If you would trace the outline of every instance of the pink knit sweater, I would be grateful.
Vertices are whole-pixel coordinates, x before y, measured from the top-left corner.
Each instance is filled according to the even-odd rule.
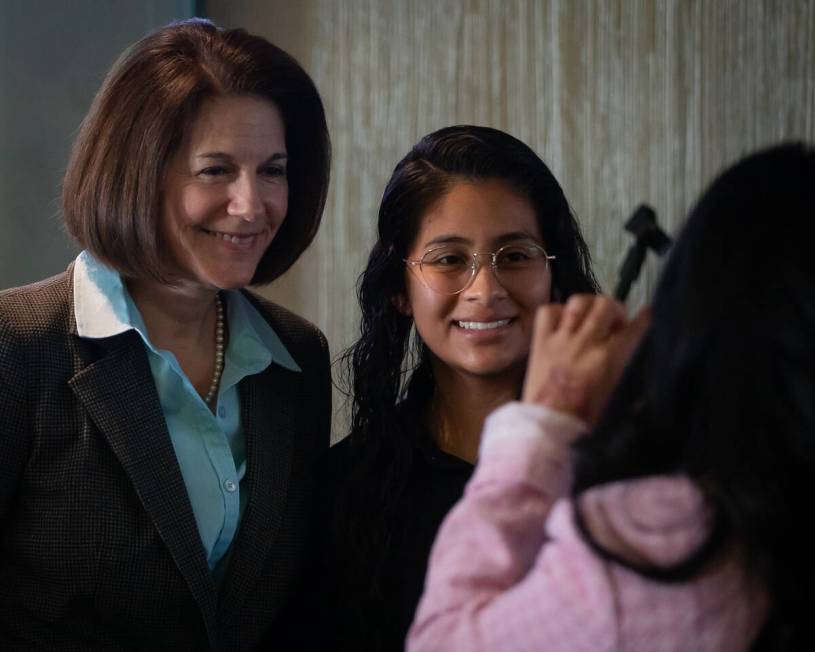
[[[494,412],[486,423],[477,469],[463,497],[445,520],[434,545],[423,596],[407,641],[408,652],[439,650],[469,652],[488,651],[599,652],[617,650],[652,652],[688,650],[692,652],[746,650],[761,626],[767,609],[765,593],[746,577],[735,553],[726,554],[689,583],[669,584],[652,581],[617,564],[603,560],[588,547],[574,525],[573,502],[564,497],[570,481],[570,445],[586,428],[579,420],[538,406],[512,403]],[[685,477],[653,477],[641,480],[616,483],[596,488],[580,497],[581,510],[591,531],[602,545],[629,560],[664,565],[682,560],[708,536],[711,516],[697,487]]]

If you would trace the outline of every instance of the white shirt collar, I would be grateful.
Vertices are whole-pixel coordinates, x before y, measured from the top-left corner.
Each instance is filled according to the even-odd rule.
[[[96,260],[88,251],[82,251],[76,259],[73,272],[74,296],[74,309],[78,336],[88,338],[102,338],[111,337],[132,329],[136,329],[150,346],[146,331],[138,327],[142,320],[129,313],[127,291],[119,273]],[[266,348],[271,355],[271,361],[296,372],[302,371],[274,330],[240,291],[229,291],[229,306],[230,329],[236,337],[246,335],[259,346]]]

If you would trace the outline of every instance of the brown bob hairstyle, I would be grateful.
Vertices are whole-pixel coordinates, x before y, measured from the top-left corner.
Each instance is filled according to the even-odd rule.
[[[152,32],[125,51],[111,69],[98,92],[74,142],[63,185],[62,200],[66,229],[81,246],[126,277],[149,278],[168,283],[166,250],[159,227],[165,171],[170,157],[175,153],[202,103],[209,98],[230,95],[250,95],[270,100],[280,109],[284,121],[288,161],[289,204],[286,218],[259,264],[251,284],[267,283],[284,273],[310,244],[319,226],[329,184],[330,144],[322,102],[311,78],[291,56],[262,38],[240,29],[222,30],[209,21],[195,18],[176,22]]]

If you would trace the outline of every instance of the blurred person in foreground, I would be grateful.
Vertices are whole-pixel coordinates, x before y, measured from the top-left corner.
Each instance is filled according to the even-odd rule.
[[[675,246],[656,291],[651,324],[627,368],[625,363],[646,326],[647,312],[629,322],[620,306],[603,297],[576,296],[563,306],[544,307],[538,313],[523,398],[488,417],[474,477],[441,528],[432,552],[425,589],[406,647],[412,651],[609,650],[799,650],[811,647],[815,570],[810,541],[800,525],[809,512],[815,461],[815,278],[809,234],[815,203],[815,151],[792,143],[754,154],[725,171],[700,198]]]

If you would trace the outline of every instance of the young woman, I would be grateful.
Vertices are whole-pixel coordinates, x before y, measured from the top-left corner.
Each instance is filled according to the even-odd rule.
[[[815,595],[815,568],[811,540],[801,526],[811,507],[811,479],[815,470],[815,269],[812,264],[810,224],[815,206],[815,150],[788,144],[750,156],[719,177],[696,206],[672,253],[656,293],[651,327],[603,413],[608,398],[643,323],[627,324],[619,307],[604,299],[576,296],[565,306],[540,309],[523,402],[506,405],[488,419],[476,472],[463,497],[441,528],[430,563],[425,592],[407,648],[414,650],[570,650],[798,650],[812,647],[811,609]],[[572,496],[568,497],[572,458],[576,460]],[[580,438],[601,416],[592,435]]]
[[[314,462],[329,443],[330,377],[326,339],[310,323],[242,288],[272,281],[292,264],[312,240],[320,221],[328,184],[330,150],[322,102],[310,78],[290,56],[263,39],[239,30],[222,31],[206,20],[188,20],[159,29],[127,50],[109,72],[78,134],[65,177],[63,203],[67,229],[84,250],[63,274],[43,282],[0,292],[0,642],[1,648],[255,650],[262,638],[283,645],[294,628],[286,611],[295,601],[314,540]]]
[[[561,188],[544,163],[529,147],[506,133],[485,127],[455,126],[425,136],[396,167],[384,193],[379,212],[378,237],[358,289],[362,311],[361,337],[346,355],[353,388],[352,433],[332,451],[332,471],[340,483],[334,502],[334,529],[330,544],[340,643],[346,649],[400,650],[420,594],[430,546],[443,517],[461,494],[475,461],[483,420],[492,409],[520,396],[536,308],[542,304],[597,290],[586,247]]]

